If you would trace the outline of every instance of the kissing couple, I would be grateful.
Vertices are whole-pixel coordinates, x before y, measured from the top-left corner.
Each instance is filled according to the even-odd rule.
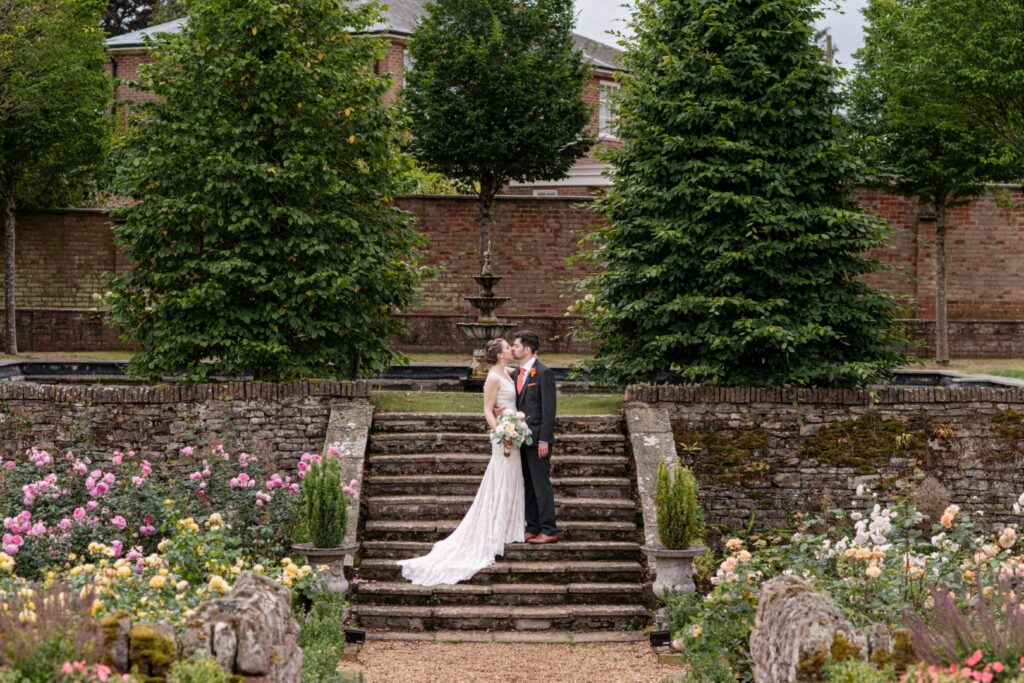
[[[558,542],[553,491],[550,480],[550,460],[553,447],[557,397],[554,372],[538,360],[539,336],[534,331],[524,330],[514,333],[512,345],[503,339],[490,340],[485,347],[485,360],[490,366],[484,386],[483,416],[492,431],[498,426],[498,417],[507,410],[522,411],[533,442],[511,447],[509,456],[500,440],[492,444],[490,459],[471,507],[452,534],[435,544],[427,555],[397,562],[404,577],[417,585],[453,584],[470,578],[502,555],[506,543],[548,544]],[[507,367],[516,360],[519,368]]]

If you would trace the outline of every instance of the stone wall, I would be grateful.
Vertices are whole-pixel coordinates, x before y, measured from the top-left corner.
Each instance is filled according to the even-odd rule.
[[[935,476],[951,493],[952,501],[972,509],[985,509],[990,522],[1020,523],[1010,508],[1024,488],[1024,388],[918,387],[851,390],[719,388],[631,386],[626,399],[669,412],[677,455],[698,477],[701,503],[707,512],[709,525],[727,530],[743,527],[753,518],[756,527],[791,526],[794,513],[812,513],[838,505],[850,508],[858,485],[867,484],[888,495],[900,489],[908,491],[925,475]]]
[[[366,415],[363,431],[368,428],[369,386],[365,383],[299,381],[288,383],[241,382],[184,387],[174,386],[85,386],[0,382],[0,455],[20,454],[32,446],[58,453],[85,448],[106,456],[115,450],[133,450],[154,463],[173,463],[181,446],[202,447],[222,443],[232,451],[243,450],[263,457],[283,470],[292,470],[303,452],[320,452],[324,445],[333,409],[336,422],[343,421],[338,414]],[[334,425],[334,432],[342,433],[344,425]]]

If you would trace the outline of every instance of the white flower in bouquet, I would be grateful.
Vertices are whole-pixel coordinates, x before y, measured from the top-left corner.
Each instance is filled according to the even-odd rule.
[[[530,428],[525,424],[525,414],[506,408],[497,419],[497,423],[490,433],[492,442],[503,444],[505,457],[510,456],[512,447],[518,447],[524,444],[533,444]]]

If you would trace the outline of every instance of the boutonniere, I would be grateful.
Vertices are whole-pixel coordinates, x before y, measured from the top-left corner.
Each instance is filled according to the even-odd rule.
[[[536,368],[531,368],[529,372],[529,376],[530,378],[534,378],[535,377],[537,373]]]

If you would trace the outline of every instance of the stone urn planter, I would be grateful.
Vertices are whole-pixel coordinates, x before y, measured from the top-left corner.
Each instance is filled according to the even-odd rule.
[[[325,578],[328,591],[346,594],[349,588],[349,583],[345,575],[345,564],[351,564],[358,547],[355,543],[329,548],[317,548],[311,543],[292,544],[292,549],[306,557],[308,564],[314,567],[324,565],[328,567]]]
[[[660,546],[653,546],[647,545],[643,549],[655,574],[653,589],[654,594],[659,600],[664,601],[666,589],[676,593],[689,594],[695,591],[693,562],[696,557],[704,555],[708,552],[708,548],[704,546],[693,546],[685,549],[677,550],[667,549]]]

